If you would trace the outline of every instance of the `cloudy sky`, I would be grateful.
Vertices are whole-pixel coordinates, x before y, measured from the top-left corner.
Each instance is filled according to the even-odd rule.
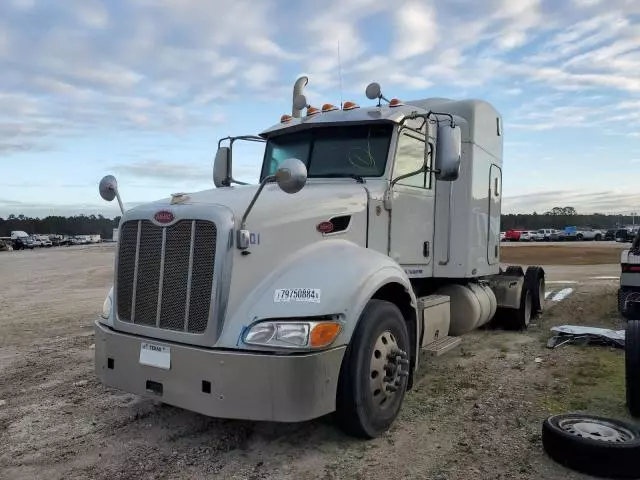
[[[313,105],[350,99],[367,105],[364,89],[368,82],[379,81],[386,96],[408,99],[436,96],[483,98],[493,103],[505,117],[504,211],[542,211],[557,205],[576,207],[579,212],[640,211],[640,0],[325,0],[321,1],[263,0],[1,0],[0,11],[0,216],[86,213],[116,214],[115,205],[102,203],[97,190],[98,179],[109,173],[117,175],[124,200],[131,204],[155,199],[173,192],[212,188],[212,161],[220,136],[254,134],[278,121],[281,114],[290,112],[292,84],[301,73],[310,76],[306,94]],[[258,178],[261,148],[244,146],[236,151],[235,176],[253,182]],[[338,51],[341,59],[342,91],[338,71]]]

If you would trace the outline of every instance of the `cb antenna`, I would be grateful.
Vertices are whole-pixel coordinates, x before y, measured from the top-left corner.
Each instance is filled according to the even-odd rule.
[[[340,46],[340,42],[338,39],[338,67],[339,79],[340,99],[340,108],[342,111],[343,105],[343,97],[342,84],[341,65]]]

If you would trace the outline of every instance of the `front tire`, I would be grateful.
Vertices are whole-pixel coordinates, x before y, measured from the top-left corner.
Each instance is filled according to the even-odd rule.
[[[398,415],[406,392],[410,367],[410,345],[406,322],[399,308],[391,302],[372,298],[367,304],[362,313],[344,357],[341,368],[336,401],[336,412],[339,427],[346,433],[352,436],[369,439],[375,438],[390,428]]]

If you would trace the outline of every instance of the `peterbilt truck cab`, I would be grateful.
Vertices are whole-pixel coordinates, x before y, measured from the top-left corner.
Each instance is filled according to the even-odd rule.
[[[459,345],[462,335],[489,323],[521,330],[544,308],[544,271],[538,267],[501,267],[499,238],[502,191],[503,119],[487,101],[434,98],[404,102],[385,98],[376,82],[366,88],[371,107],[348,102],[338,107],[327,103],[318,109],[308,104],[302,90],[307,81],[305,76],[295,84],[292,111],[257,136],[228,137],[220,141],[213,168],[214,188],[207,191],[175,194],[125,211],[114,176],[107,176],[100,182],[100,196],[109,201],[117,198],[122,211],[115,260],[114,282],[95,325],[95,370],[103,384],[214,417],[289,422],[303,421],[335,412],[338,425],[351,435],[373,439],[392,425],[417,372],[422,352],[437,356]],[[238,141],[264,142],[264,155],[257,186],[233,179],[233,144]]]

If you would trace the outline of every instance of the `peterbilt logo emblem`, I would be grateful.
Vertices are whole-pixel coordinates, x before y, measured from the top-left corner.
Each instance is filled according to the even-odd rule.
[[[155,213],[154,218],[157,222],[162,223],[169,223],[173,221],[174,220],[174,216],[172,212],[166,210],[162,210]]]
[[[317,224],[316,228],[318,232],[326,234],[331,232],[334,230],[334,226],[332,222],[330,221],[324,221]]]

